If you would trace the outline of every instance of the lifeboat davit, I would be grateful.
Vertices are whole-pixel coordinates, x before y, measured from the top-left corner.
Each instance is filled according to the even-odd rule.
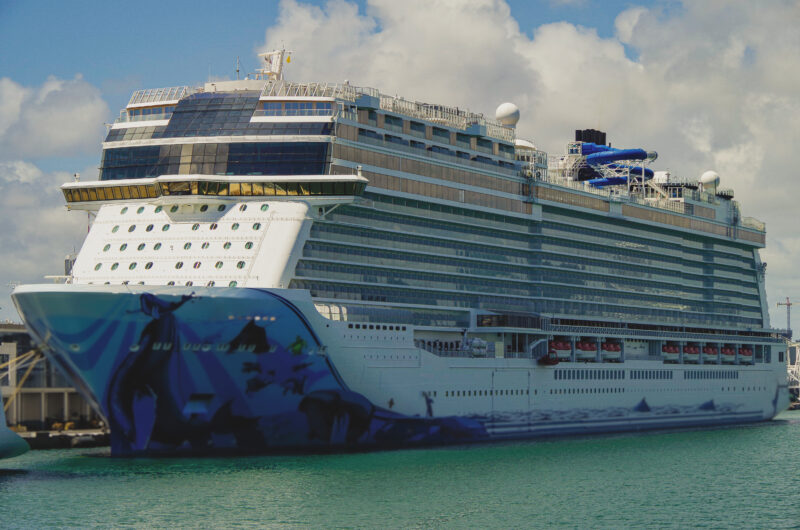
[[[619,343],[611,342],[602,342],[601,345],[601,358],[609,360],[621,360],[621,355],[622,348]]]
[[[698,346],[692,345],[686,345],[683,347],[684,361],[687,362],[698,362],[699,358],[700,350]]]
[[[581,341],[576,344],[576,360],[593,360],[596,358],[597,348],[597,344],[593,342],[589,341]]]
[[[735,352],[734,348],[729,347],[725,347],[721,348],[720,354],[721,356],[721,361],[725,363],[735,363]]]
[[[673,362],[677,362],[679,359],[679,355],[680,351],[678,346],[670,344],[666,344],[662,346],[662,356],[665,361]]]
[[[571,344],[567,341],[549,341],[550,349],[555,351],[557,358],[562,361],[566,361],[571,359],[572,349]]]
[[[715,347],[706,345],[702,348],[703,358],[704,361],[716,361],[718,357],[718,349]]]

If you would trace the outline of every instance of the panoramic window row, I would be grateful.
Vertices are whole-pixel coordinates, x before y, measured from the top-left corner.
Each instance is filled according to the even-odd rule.
[[[100,172],[100,180],[110,180],[155,177],[162,175],[193,174],[220,175],[324,175],[328,159],[328,142],[245,142],[240,143],[221,143],[157,145],[113,148],[104,149]]]
[[[77,189],[62,189],[67,202],[82,202],[152,198],[170,195],[195,195],[229,197],[247,196],[266,197],[307,196],[338,196],[361,195],[366,185],[361,182],[343,182],[339,181],[321,182],[255,182],[201,181],[192,180],[173,182],[157,182],[153,184],[141,185],[84,187]]]

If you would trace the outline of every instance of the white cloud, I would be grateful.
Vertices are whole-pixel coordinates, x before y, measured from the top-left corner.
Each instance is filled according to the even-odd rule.
[[[95,87],[77,76],[69,81],[50,77],[39,87],[24,87],[10,78],[0,78],[0,209],[3,213],[4,228],[0,233],[0,301],[0,319],[19,320],[10,300],[11,285],[18,283],[42,283],[45,275],[64,274],[64,255],[79,247],[86,232],[86,218],[78,213],[69,213],[59,186],[72,178],[67,172],[45,172],[30,160],[98,153],[104,130],[103,124],[109,117],[108,107]],[[96,173],[96,169],[88,168],[84,174]]]
[[[78,249],[86,233],[86,217],[80,213],[67,211],[59,186],[71,178],[67,172],[45,173],[31,163],[22,161],[0,162],[0,209],[3,213],[5,227],[0,233],[0,248],[5,249],[0,255],[0,315],[0,319],[19,320],[9,297],[13,283],[43,283],[45,275],[64,274],[64,256],[74,249]]]
[[[787,0],[762,4],[713,0],[660,7],[633,7],[618,14],[614,38],[600,38],[595,31],[563,22],[536,27],[532,39],[520,31],[506,4],[499,0],[452,1],[440,0],[367,0],[366,12],[360,14],[354,2],[333,0],[320,7],[284,0],[277,23],[268,29],[261,51],[278,47],[283,43],[296,52],[285,74],[295,80],[352,82],[413,99],[464,106],[489,115],[501,101],[512,100],[523,109],[518,135],[535,139],[547,151],[560,153],[575,128],[591,127],[606,130],[615,146],[639,146],[660,151],[657,166],[684,177],[696,177],[709,168],[719,170],[725,187],[734,187],[745,212],[768,222],[770,248],[762,254],[768,262],[768,289],[775,325],[783,325],[774,301],[787,294],[800,301],[796,270],[800,257],[796,226],[800,219],[795,204],[800,190],[795,173],[800,115],[800,34],[795,28],[800,12],[800,4]]]
[[[71,156],[95,151],[102,140],[104,129],[103,125],[110,115],[108,107],[97,88],[86,82],[79,74],[74,79],[64,80],[51,77],[39,87],[31,88],[23,87],[9,78],[0,78],[0,159],[39,158],[53,156]]]

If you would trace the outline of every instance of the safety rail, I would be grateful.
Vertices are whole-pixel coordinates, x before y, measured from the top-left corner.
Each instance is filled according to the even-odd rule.
[[[766,232],[766,227],[765,223],[756,219],[752,217],[745,217],[741,219],[741,224],[743,227],[761,232]]]
[[[297,83],[280,80],[276,80],[267,82],[262,91],[261,98],[272,97],[321,97],[341,99],[354,102],[360,95],[364,94],[378,96],[376,89],[357,87],[346,84],[324,83]]]
[[[457,129],[466,130],[473,126],[485,127],[485,135],[511,142],[515,139],[514,129],[503,127],[500,123],[487,119],[484,115],[474,113],[454,107],[410,101],[400,97],[381,94],[378,90],[368,87],[358,87],[347,84],[321,83],[298,83],[276,80],[267,83],[261,93],[261,98],[289,97],[326,97],[355,102],[361,95],[378,99],[380,109],[440,124]]]
[[[128,106],[134,105],[169,102],[173,101],[177,101],[197,90],[186,86],[179,86],[177,87],[170,87],[154,89],[145,89],[135,91],[131,97]]]
[[[292,117],[315,116],[332,116],[337,113],[335,109],[256,109],[253,115],[255,117],[268,116],[273,117],[281,117],[285,116]]]

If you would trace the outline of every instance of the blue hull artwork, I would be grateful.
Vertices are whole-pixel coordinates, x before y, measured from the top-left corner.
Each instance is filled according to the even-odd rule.
[[[429,418],[405,416],[377,406],[345,386],[320,348],[320,341],[302,313],[289,301],[265,289],[218,289],[201,293],[160,289],[157,295],[151,292],[107,293],[96,291],[16,293],[14,299],[33,334],[84,395],[98,406],[110,424],[112,454],[119,456],[140,454],[335,450],[470,442],[489,437],[481,423],[472,419],[451,417]]]

